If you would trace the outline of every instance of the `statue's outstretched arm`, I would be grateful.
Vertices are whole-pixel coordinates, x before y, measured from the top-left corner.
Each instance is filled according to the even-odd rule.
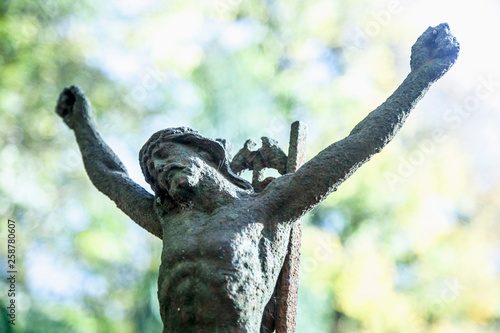
[[[416,104],[424,95],[431,85],[447,72],[456,61],[460,46],[451,34],[447,24],[440,24],[434,28],[430,27],[420,36],[412,48],[410,65],[411,72],[393,94],[381,105],[373,111],[355,127],[346,138],[329,146],[300,168],[296,173],[283,176],[272,182],[262,194],[266,197],[266,202],[274,202],[276,211],[282,221],[291,220],[301,215],[322,201],[373,155],[379,152],[394,136],[401,127],[409,114]]]
[[[59,97],[55,111],[74,132],[80,149],[87,174],[96,188],[115,202],[120,209],[139,225],[157,237],[162,238],[162,230],[160,222],[154,211],[154,197],[130,178],[124,165],[100,136],[91,117],[91,108],[90,103],[82,91],[76,85],[63,90]]]

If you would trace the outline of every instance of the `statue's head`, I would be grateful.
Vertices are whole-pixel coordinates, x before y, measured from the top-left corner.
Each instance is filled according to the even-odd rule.
[[[244,190],[252,190],[251,184],[233,173],[230,168],[228,154],[222,144],[217,141],[203,137],[198,132],[186,127],[170,128],[154,133],[140,150],[139,157],[141,168],[146,180],[151,186],[158,200],[162,201],[166,200],[178,202],[189,198],[200,180],[207,177],[206,173],[217,174],[237,187]]]

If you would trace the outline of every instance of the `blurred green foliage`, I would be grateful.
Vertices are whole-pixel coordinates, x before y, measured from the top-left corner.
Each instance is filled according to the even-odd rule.
[[[139,148],[154,131],[171,126],[191,126],[207,136],[228,138],[237,150],[246,139],[267,135],[287,146],[289,126],[297,118],[309,124],[308,155],[312,156],[331,143],[347,135],[351,128],[391,93],[408,70],[409,47],[423,30],[408,28],[396,15],[372,37],[367,35],[368,24],[378,23],[374,15],[389,6],[381,0],[366,5],[359,1],[322,0],[302,1],[244,1],[234,0],[118,2],[13,0],[0,2],[0,211],[3,218],[17,221],[18,316],[15,327],[6,325],[2,314],[0,332],[161,332],[156,290],[161,242],[136,226],[88,182],[72,134],[52,111],[59,93],[66,85],[80,85],[93,103],[94,115],[103,135],[129,169],[132,178],[146,187],[135,158]],[[304,219],[298,332],[356,332],[360,333],[425,332],[498,332],[500,317],[500,284],[499,177],[485,178],[488,186],[478,185],[480,165],[471,157],[464,128],[455,130],[438,115],[456,100],[473,92],[475,87],[450,80],[432,89],[436,90],[393,142]],[[6,290],[4,272],[0,272],[0,290]],[[0,261],[5,262],[5,246],[1,246]],[[429,141],[440,130],[441,139]],[[2,225],[0,236],[5,239],[6,232]],[[1,295],[2,309],[7,299]]]

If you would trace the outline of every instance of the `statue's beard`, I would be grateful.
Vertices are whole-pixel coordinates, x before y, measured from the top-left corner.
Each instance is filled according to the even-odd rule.
[[[181,209],[190,209],[195,207],[196,203],[201,202],[207,203],[219,197],[223,191],[229,189],[222,185],[224,182],[223,176],[219,175],[217,171],[209,168],[203,169],[192,168],[176,171],[174,175],[165,174],[162,178],[160,175],[160,183],[165,193],[169,198],[171,203]]]
[[[175,203],[184,208],[192,206],[192,202],[195,195],[197,191],[199,184],[199,179],[195,175],[187,174],[181,174],[173,177],[169,184],[169,189],[168,191],[169,195]]]

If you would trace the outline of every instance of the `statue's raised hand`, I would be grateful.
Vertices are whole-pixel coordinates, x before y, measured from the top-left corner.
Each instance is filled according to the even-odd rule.
[[[90,122],[91,116],[91,109],[89,101],[81,89],[76,86],[72,86],[64,89],[59,96],[55,110],[56,112],[72,130],[77,125]]]
[[[446,73],[456,61],[459,52],[460,46],[456,39],[452,34],[447,23],[442,23],[435,27],[430,27],[417,39],[416,43],[412,46],[410,66],[412,72],[423,71],[423,70],[428,71],[436,76],[432,81],[436,80]]]

